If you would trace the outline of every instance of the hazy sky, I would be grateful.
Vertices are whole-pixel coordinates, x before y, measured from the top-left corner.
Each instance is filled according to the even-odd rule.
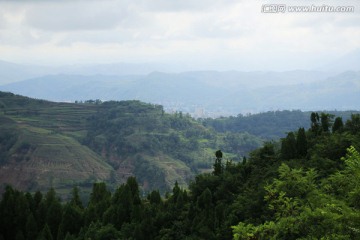
[[[74,0],[57,1],[53,0],[16,0],[6,1],[0,0],[0,59],[11,62],[45,64],[78,64],[124,62],[137,63],[152,62],[182,65],[200,69],[272,70],[303,69],[317,67],[343,55],[360,48],[360,0],[329,1],[317,0],[247,0]],[[262,13],[263,4],[286,4],[286,6],[353,6],[356,11],[348,13],[311,12],[293,13],[286,11],[282,13]]]

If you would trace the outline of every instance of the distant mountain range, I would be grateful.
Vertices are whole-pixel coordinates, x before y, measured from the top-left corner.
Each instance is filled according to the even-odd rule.
[[[35,98],[56,101],[67,101],[71,102],[91,99],[110,100],[139,100],[163,105],[169,111],[181,111],[191,113],[200,117],[226,115],[235,115],[239,113],[260,112],[271,110],[293,109],[310,110],[355,110],[360,109],[360,71],[350,71],[334,75],[317,71],[304,71],[276,72],[244,72],[230,71],[226,72],[208,71],[173,73],[154,72],[146,75],[90,75],[92,76],[61,74],[43,76],[0,86],[0,91],[7,91]]]
[[[179,72],[182,66],[174,67],[166,64],[146,63],[122,63],[102,64],[80,65],[56,66],[50,66],[28,65],[19,64],[3,61],[0,60],[0,85],[6,84],[43,76],[50,75],[64,74],[89,76],[94,75],[145,75],[154,71],[173,72]]]
[[[73,102],[92,99],[109,100],[139,100],[163,105],[167,111],[181,111],[189,113],[196,117],[214,117],[219,116],[263,112],[271,110],[356,110],[360,109],[360,48],[327,63],[320,63],[316,70],[298,70],[281,72],[265,71],[254,71],[250,72],[238,71],[185,71],[193,68],[186,66],[173,66],[169,64],[147,63],[124,63],[62,66],[57,67],[24,65],[0,61],[0,90],[45,100]]]

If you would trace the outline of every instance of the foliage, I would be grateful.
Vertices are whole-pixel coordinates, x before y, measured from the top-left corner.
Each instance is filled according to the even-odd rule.
[[[358,186],[360,167],[360,156],[354,147],[349,147],[347,156],[344,159],[346,165],[344,170],[321,180],[327,184],[322,185],[315,181],[316,177],[315,170],[311,169],[306,171],[301,169],[290,169],[285,163],[279,167],[279,178],[275,179],[273,183],[265,187],[266,192],[265,199],[268,203],[268,207],[272,212],[273,219],[267,221],[260,225],[256,226],[242,222],[233,227],[234,235],[234,239],[325,239],[358,239],[360,236],[360,212],[357,204],[359,195]],[[348,198],[340,196],[336,194],[330,194],[335,187],[340,187],[337,183],[341,183],[345,189],[349,189]],[[355,179],[351,181],[343,181],[351,179]]]
[[[289,111],[285,110],[283,111],[270,111],[257,114],[239,115],[235,117],[225,117],[214,119],[203,119],[202,121],[205,126],[210,126],[219,132],[229,132],[233,133],[238,132],[247,132],[253,135],[262,137],[267,140],[279,139],[286,136],[287,133],[301,127],[306,129],[310,127],[315,130],[319,126],[321,125],[320,119],[321,113],[303,112],[299,110]],[[323,123],[329,123],[328,127],[323,125],[324,128],[328,128],[331,125],[332,116],[336,115],[341,117],[346,120],[351,119],[352,111],[332,111],[328,112],[324,112],[322,119]]]
[[[149,239],[321,239],[360,239],[360,155],[358,151],[360,147],[360,134],[357,130],[358,116],[354,115],[346,123],[341,131],[333,131],[332,122],[323,115],[314,113],[314,124],[309,130],[301,129],[287,133],[287,137],[279,141],[267,141],[261,147],[250,153],[246,161],[232,161],[226,157],[228,152],[209,150],[214,171],[196,175],[186,189],[176,180],[165,197],[161,197],[160,191],[154,189],[147,194],[143,192],[138,178],[132,176],[112,191],[112,186],[100,181],[93,183],[89,201],[85,204],[80,200],[81,190],[74,188],[68,201],[62,202],[53,188],[46,192],[24,193],[7,185],[0,203],[0,239]],[[118,157],[128,157],[132,150],[146,149],[144,155],[137,154],[141,168],[148,170],[150,175],[157,173],[159,168],[152,167],[145,158],[156,159],[157,151],[165,151],[166,147],[176,148],[171,154],[178,155],[185,151],[191,152],[187,136],[193,135],[186,130],[194,126],[200,136],[203,132],[202,140],[211,145],[210,139],[204,137],[215,133],[205,128],[184,115],[169,115],[139,118],[132,121],[141,123],[138,130],[129,123],[130,118],[118,109],[112,112],[112,108],[133,108],[136,114],[142,116],[158,110],[156,106],[143,106],[142,113],[137,107],[138,103],[111,103],[94,104],[95,105],[110,108],[102,113],[90,115],[97,121],[89,120],[89,124],[98,124],[102,132],[95,127],[88,132],[87,138],[89,146],[106,134],[104,149],[109,149],[108,153]],[[150,178],[156,181],[167,180],[163,175]],[[150,147],[144,147],[149,139],[153,140]],[[124,137],[126,142],[115,142]],[[198,140],[199,145],[192,148],[202,147],[201,141]],[[111,131],[106,129],[105,124],[109,124]],[[114,141],[106,143],[109,136]],[[162,129],[155,134],[153,129]],[[144,119],[152,123],[148,125]],[[165,117],[166,121],[158,120]]]

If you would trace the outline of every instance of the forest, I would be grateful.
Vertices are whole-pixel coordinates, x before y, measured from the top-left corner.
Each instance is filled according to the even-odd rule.
[[[88,203],[80,200],[78,187],[73,188],[71,198],[67,201],[61,201],[53,187],[47,193],[19,191],[8,185],[0,201],[0,239],[103,239],[276,239],[360,239],[360,114],[354,114],[346,121],[328,113],[319,113],[313,112],[310,116],[311,125],[309,129],[300,128],[296,131],[289,132],[278,141],[269,141],[250,153],[249,157],[239,162],[225,161],[225,155],[220,149],[213,154],[213,172],[197,174],[187,188],[180,187],[176,181],[171,190],[162,196],[158,190],[154,190],[145,195],[141,194],[136,177],[130,177],[112,192],[104,182],[94,182]]]
[[[279,110],[275,111],[262,112],[255,114],[239,114],[236,116],[200,119],[204,126],[212,127],[219,132],[230,132],[234,133],[243,132],[247,132],[253,135],[269,140],[278,139],[286,136],[286,133],[294,130],[300,127],[309,127],[310,119],[312,112],[308,111],[292,110]],[[350,119],[352,114],[360,113],[359,111],[326,111],[327,114],[339,116],[345,121]]]

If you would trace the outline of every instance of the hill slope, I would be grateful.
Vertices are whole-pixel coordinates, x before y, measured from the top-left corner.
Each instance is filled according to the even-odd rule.
[[[84,117],[94,112],[91,107],[85,107],[79,108],[79,106],[64,104],[59,104],[38,100],[34,100],[6,93],[0,93],[0,103],[2,110],[0,117],[1,158],[0,177],[0,183],[6,183],[16,186],[20,189],[46,189],[50,186],[58,188],[67,187],[68,185],[81,184],[96,180],[104,181],[109,179],[112,168],[106,163],[102,157],[80,143],[70,136],[70,133],[76,135],[78,131],[83,131],[85,127]]]
[[[58,103],[32,99],[8,93],[0,92],[0,134],[1,174],[0,183],[9,183],[20,189],[32,190],[37,189],[45,189],[51,186],[58,188],[67,188],[77,185],[89,186],[94,181],[104,181],[115,185],[124,181],[129,175],[135,175],[145,191],[156,188],[166,191],[177,181],[184,186],[198,171],[206,171],[212,167],[213,153],[217,148],[226,149],[232,159],[238,159],[261,144],[261,140],[246,133],[237,134],[236,139],[241,140],[234,144],[233,139],[228,138],[228,134],[217,134],[190,117],[180,113],[172,115],[165,113],[161,106],[142,103],[138,101],[108,102],[103,103],[92,101],[82,104]]]

